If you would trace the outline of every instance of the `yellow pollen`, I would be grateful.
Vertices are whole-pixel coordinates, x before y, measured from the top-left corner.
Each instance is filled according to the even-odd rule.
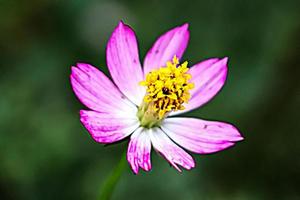
[[[158,114],[159,118],[162,119],[167,112],[181,110],[185,109],[182,103],[187,103],[190,98],[189,90],[194,88],[194,84],[189,82],[191,75],[187,73],[189,69],[187,66],[188,62],[186,61],[180,64],[178,59],[175,55],[172,60],[167,62],[165,67],[162,67],[156,70],[154,70],[148,73],[145,80],[140,82],[140,85],[147,87],[147,92],[144,98],[144,102],[148,104],[150,109]]]

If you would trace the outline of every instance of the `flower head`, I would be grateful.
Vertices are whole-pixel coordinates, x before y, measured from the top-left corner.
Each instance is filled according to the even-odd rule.
[[[159,37],[145,57],[142,69],[139,59],[137,41],[134,31],[121,21],[112,34],[108,42],[106,55],[108,68],[114,83],[96,68],[88,64],[80,63],[72,67],[71,82],[74,92],[82,103],[91,110],[80,110],[80,120],[96,142],[107,144],[116,142],[130,136],[127,154],[127,159],[134,173],[138,173],[140,167],[148,172],[151,168],[151,160],[150,156],[152,147],[157,151],[175,168],[181,172],[180,166],[188,170],[195,166],[194,158],[180,147],[195,153],[205,154],[218,152],[232,146],[238,141],[243,139],[238,130],[233,126],[227,123],[184,117],[171,117],[198,108],[207,102],[217,94],[225,83],[227,72],[227,59],[212,58],[201,62],[189,68],[187,62],[179,62],[187,46],[189,38],[189,33],[187,24],[172,29]]]
[[[151,105],[151,110],[158,113],[160,120],[167,112],[180,110],[184,110],[185,107],[181,104],[187,103],[190,98],[189,90],[194,88],[194,84],[189,82],[192,76],[186,72],[188,71],[187,64],[189,63],[185,62],[178,66],[179,62],[177,57],[174,55],[173,62],[168,61],[166,64],[166,67],[161,67],[160,69],[151,71],[146,75],[146,79],[139,84],[147,87],[146,94],[144,98],[144,102]]]

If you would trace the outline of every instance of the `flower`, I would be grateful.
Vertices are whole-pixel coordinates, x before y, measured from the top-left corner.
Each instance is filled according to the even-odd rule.
[[[76,95],[83,104],[91,110],[80,110],[80,120],[95,141],[104,144],[113,143],[130,136],[127,153],[127,159],[134,173],[137,174],[140,168],[146,171],[151,170],[151,151],[152,147],[160,154],[175,168],[181,172],[181,167],[189,170],[196,166],[193,157],[183,149],[200,154],[208,154],[220,151],[232,146],[243,138],[237,129],[232,125],[224,122],[210,121],[195,118],[181,117],[172,117],[197,108],[206,103],[218,93],[224,84],[227,76],[227,64],[228,58],[213,58],[200,62],[188,69],[187,62],[180,64],[179,60],[182,56],[187,46],[189,38],[188,24],[176,27],[160,36],[146,55],[142,69],[139,57],[137,40],[133,30],[121,21],[113,32],[108,42],[106,52],[106,59],[108,68],[114,83],[99,70],[89,64],[80,63],[72,67],[71,84]]]

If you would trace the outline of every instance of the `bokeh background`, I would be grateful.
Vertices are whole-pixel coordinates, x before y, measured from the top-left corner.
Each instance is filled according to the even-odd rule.
[[[300,2],[296,0],[268,1],[255,0],[251,1],[234,0],[212,1],[184,1],[180,0],[166,1],[155,0],[149,1],[129,0],[125,1],[109,0],[104,1],[64,0],[33,0],[29,1],[1,0],[0,5],[0,48],[1,52],[0,97],[0,199],[46,200],[61,199],[96,199],[101,185],[118,161],[126,148],[128,141],[114,145],[104,146],[93,141],[79,121],[78,111],[84,107],[76,98],[71,89],[69,81],[70,66],[79,61],[87,62],[97,66],[106,73],[105,52],[106,43],[113,29],[121,18],[133,27],[139,40],[139,46],[142,58],[158,36],[172,27],[188,22],[190,26],[191,40],[184,57],[191,65],[209,57],[230,56],[228,80],[222,92],[209,103],[187,115],[209,119],[232,122],[240,129],[246,139],[229,150],[211,155],[193,155],[197,162],[197,168],[179,173],[155,153],[152,154],[153,170],[148,173],[141,172],[136,177],[127,166],[113,195],[113,199],[171,199],[175,200],[220,199],[300,199],[300,115],[300,77],[299,63],[300,53]]]

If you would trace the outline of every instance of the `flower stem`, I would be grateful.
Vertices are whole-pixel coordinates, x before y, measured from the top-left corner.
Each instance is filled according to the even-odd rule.
[[[126,153],[127,152],[123,153],[121,158],[118,164],[113,170],[111,174],[107,177],[102,186],[100,192],[99,200],[107,200],[111,199],[111,197],[118,182],[126,165]]]

